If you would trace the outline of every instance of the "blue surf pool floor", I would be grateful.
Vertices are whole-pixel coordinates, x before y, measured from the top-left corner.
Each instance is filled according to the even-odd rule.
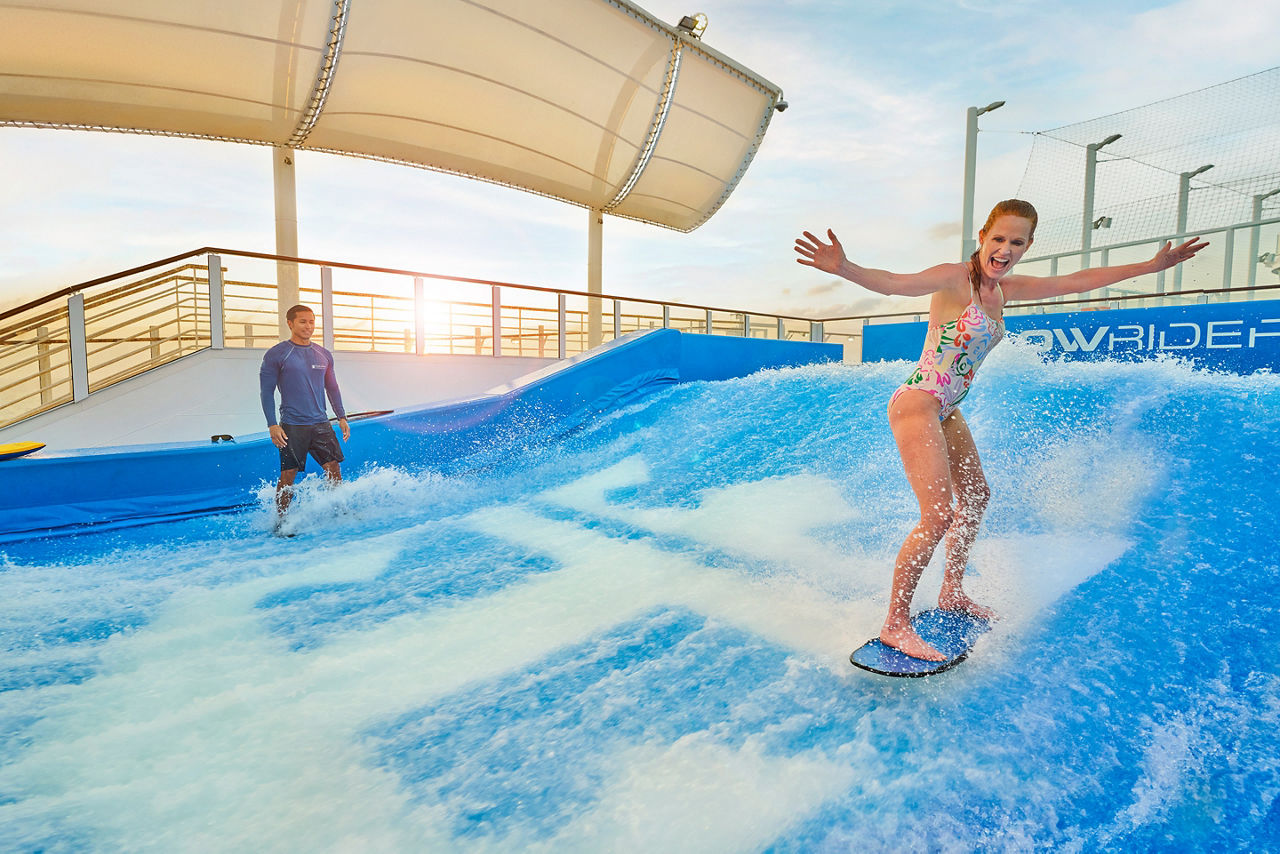
[[[5,548],[0,569],[0,850],[538,851],[1275,850],[1280,847],[1280,693],[1276,486],[1280,380],[1200,373],[1178,365],[1046,365],[1013,346],[994,354],[965,408],[995,494],[973,560],[972,593],[999,608],[1004,618],[956,671],[924,680],[888,680],[850,668],[847,653],[879,628],[892,557],[914,516],[883,410],[904,365],[771,371],[740,380],[671,387],[548,445],[494,449],[473,474],[443,478],[407,461],[356,475],[339,490],[304,487],[286,540],[268,537],[266,507],[239,514]],[[919,609],[937,589],[936,565],[920,588]]]

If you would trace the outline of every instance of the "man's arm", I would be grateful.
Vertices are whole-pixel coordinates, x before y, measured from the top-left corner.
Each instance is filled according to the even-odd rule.
[[[335,365],[333,355],[325,351],[328,358],[328,366],[325,373],[324,383],[327,396],[337,418],[342,432],[343,440],[348,441],[350,434],[350,429],[341,398],[340,390],[336,378]]]
[[[270,349],[264,356],[260,371],[260,392],[262,408],[268,424],[268,431],[273,444],[279,448],[284,448],[287,443],[287,436],[277,422],[275,402],[275,391],[278,381],[280,366],[279,359],[275,356],[276,350]]]
[[[273,348],[264,355],[260,370],[260,391],[261,403],[265,418],[269,427],[277,425],[277,419],[275,401],[275,391],[278,381],[280,365]]]

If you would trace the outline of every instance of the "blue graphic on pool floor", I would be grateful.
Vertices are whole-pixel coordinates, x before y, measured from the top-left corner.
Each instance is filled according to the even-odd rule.
[[[383,761],[396,770],[421,800],[448,804],[458,836],[503,835],[518,827],[541,837],[553,834],[594,802],[612,770],[608,763],[621,744],[669,744],[694,733],[706,733],[732,747],[770,722],[777,725],[803,711],[774,692],[788,673],[788,651],[767,645],[733,627],[711,624],[701,615],[668,610],[617,628],[598,640],[567,649],[528,669],[412,712],[368,733]]]

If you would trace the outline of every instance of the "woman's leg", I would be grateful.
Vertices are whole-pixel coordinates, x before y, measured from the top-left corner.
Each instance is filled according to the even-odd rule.
[[[974,602],[963,592],[962,582],[969,555],[990,496],[990,491],[973,438],[960,412],[955,411],[941,425],[947,443],[951,481],[956,501],[951,523],[946,536],[946,559],[944,577],[938,604],[942,609],[963,611],[985,619],[992,619],[996,616],[994,612]]]
[[[943,660],[944,656],[918,636],[910,624],[910,605],[921,574],[952,523],[952,485],[947,440],[938,418],[940,403],[927,392],[908,388],[896,397],[889,409],[890,424],[901,455],[906,475],[920,506],[920,520],[907,537],[897,556],[890,597],[889,612],[880,635],[881,641],[911,656],[928,660]]]

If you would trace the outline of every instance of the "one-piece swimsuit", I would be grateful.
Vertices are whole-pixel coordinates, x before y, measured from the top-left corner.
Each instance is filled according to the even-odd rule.
[[[971,302],[955,320],[929,327],[922,354],[914,372],[893,394],[889,407],[906,389],[918,389],[933,395],[941,405],[939,420],[945,420],[965,397],[978,367],[993,347],[1002,339],[1004,332],[1003,318],[991,318],[982,307],[971,283]]]

